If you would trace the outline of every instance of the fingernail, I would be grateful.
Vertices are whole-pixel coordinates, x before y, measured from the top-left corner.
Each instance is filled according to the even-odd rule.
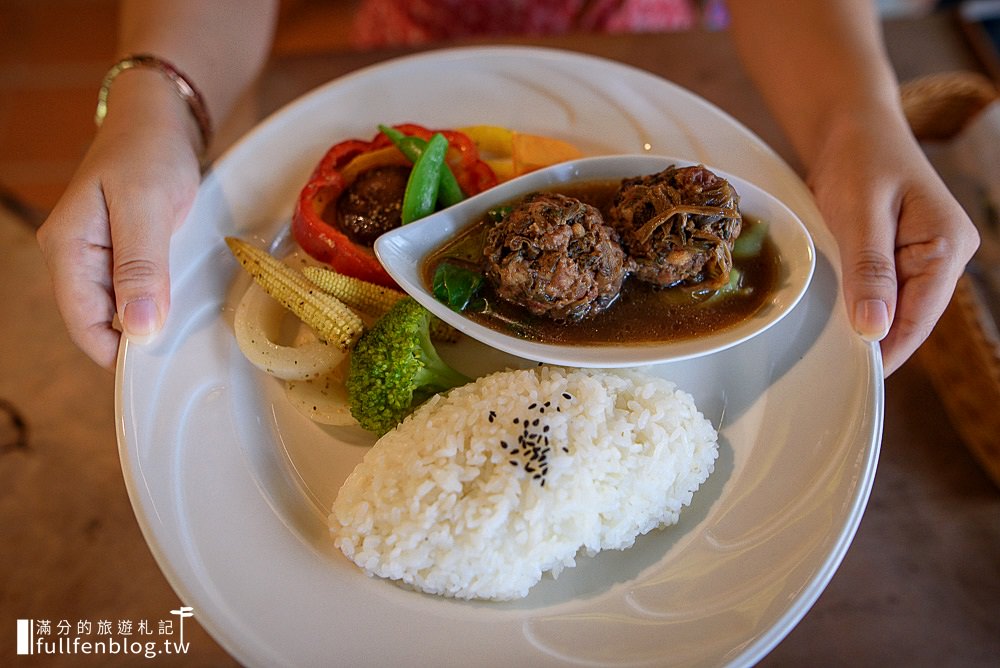
[[[869,342],[880,341],[888,334],[889,326],[889,317],[887,305],[884,301],[876,299],[871,299],[858,302],[855,307],[854,327],[861,337]]]
[[[142,298],[126,304],[122,319],[123,330],[130,340],[141,343],[147,341],[159,331],[159,314],[156,305],[151,299]]]

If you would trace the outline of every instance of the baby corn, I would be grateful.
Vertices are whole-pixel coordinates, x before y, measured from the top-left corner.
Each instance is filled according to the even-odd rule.
[[[312,328],[319,339],[344,351],[351,349],[363,332],[362,319],[340,300],[313,285],[299,272],[262,250],[234,237],[227,237],[226,242],[233,254],[243,267],[268,294]]]
[[[307,266],[302,269],[305,277],[319,288],[353,308],[373,317],[380,317],[397,301],[405,296],[404,292],[384,287],[322,267]]]
[[[340,300],[349,306],[372,317],[381,317],[400,299],[406,296],[404,292],[384,287],[322,267],[307,266],[302,269],[305,277],[319,288]],[[454,342],[459,339],[459,332],[453,327],[436,317],[432,317],[430,324],[430,334],[435,341]]]

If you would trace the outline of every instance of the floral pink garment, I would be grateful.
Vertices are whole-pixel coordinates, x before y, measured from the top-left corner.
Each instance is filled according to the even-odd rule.
[[[354,33],[355,45],[361,48],[423,44],[437,40],[477,35],[527,34],[532,35],[562,33],[574,31],[635,32],[667,31],[689,29],[698,24],[698,13],[692,0],[362,0],[355,20]]]

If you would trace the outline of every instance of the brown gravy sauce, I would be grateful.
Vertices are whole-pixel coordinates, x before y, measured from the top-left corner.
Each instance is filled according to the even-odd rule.
[[[523,308],[499,298],[487,280],[480,294],[487,304],[483,312],[466,310],[463,315],[484,326],[532,341],[567,345],[616,345],[626,341],[632,344],[672,342],[690,339],[730,328],[753,316],[768,300],[776,286],[780,270],[776,249],[770,239],[765,238],[762,251],[752,258],[734,258],[734,267],[743,273],[742,286],[752,288],[748,294],[733,294],[710,300],[698,297],[698,285],[657,288],[632,278],[627,278],[619,297],[608,310],[596,316],[576,322],[557,322],[545,317],[535,316]],[[435,271],[441,262],[447,260],[481,267],[484,238],[490,222],[484,218],[430,255],[422,265],[422,275],[426,286],[431,289]],[[620,181],[596,181],[576,184],[567,184],[549,190],[580,199],[596,207],[606,216]],[[744,213],[743,218],[743,234],[761,222]]]

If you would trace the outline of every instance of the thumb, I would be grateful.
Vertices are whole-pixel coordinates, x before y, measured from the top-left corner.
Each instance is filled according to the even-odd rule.
[[[170,301],[169,278],[169,244],[174,222],[164,219],[163,214],[157,215],[147,199],[146,206],[125,206],[111,216],[111,229],[113,244],[112,278],[118,317],[125,335],[132,341],[141,343],[151,340],[160,330],[166,317]]]
[[[841,247],[845,301],[852,327],[867,342],[881,341],[889,332],[895,312],[897,295],[897,281],[892,240],[872,239],[860,236],[842,241]]]

